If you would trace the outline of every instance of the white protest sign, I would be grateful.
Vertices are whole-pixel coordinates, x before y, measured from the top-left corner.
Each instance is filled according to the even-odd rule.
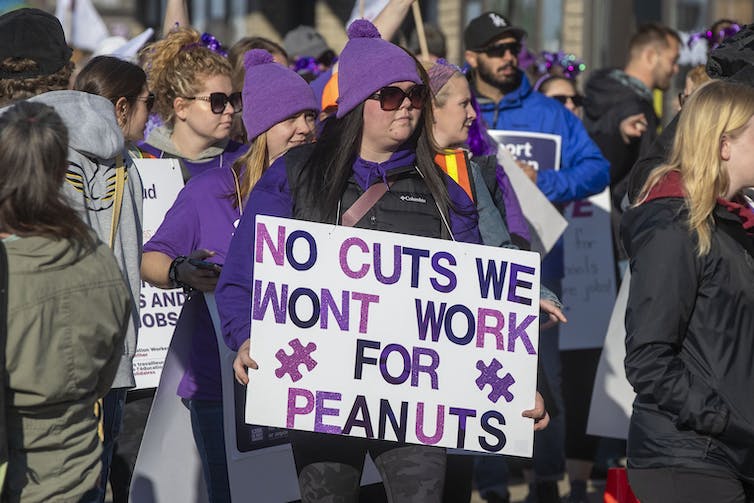
[[[602,347],[616,296],[615,275],[610,216],[610,204],[609,188],[588,199],[570,203],[565,207],[564,212],[569,223],[564,235],[564,277],[562,281],[562,300],[569,322],[560,326],[559,346],[561,350],[596,348]]]
[[[586,200],[575,201],[564,207],[565,220],[551,204],[542,204],[519,194],[519,185],[523,185],[521,179],[531,182],[515,164],[508,161],[512,168],[504,167],[519,198],[526,218],[530,220],[533,233],[537,235],[548,252],[563,232],[564,270],[562,299],[569,322],[560,327],[559,345],[562,350],[580,349],[601,347],[615,297],[615,275],[613,261],[609,189]],[[508,153],[517,159],[525,162],[537,170],[560,169],[561,149],[561,136],[552,134],[497,130],[489,133],[508,150],[501,157],[506,157]],[[544,216],[545,207],[549,214]],[[538,241],[533,239],[533,247]]]
[[[503,130],[490,130],[489,134],[510,152],[515,159],[525,162],[537,171],[550,169],[559,170],[560,168],[562,137],[556,134],[523,131]]]
[[[532,420],[520,416],[522,411],[534,407],[538,340],[539,256],[535,253],[257,215],[252,312],[252,355],[260,368],[250,373],[245,416],[247,423],[531,457],[533,438]]]
[[[175,393],[184,374],[188,363],[192,340],[188,337],[177,337],[169,341],[169,347],[141,442],[130,485],[129,503],[158,503],[167,502],[208,503],[208,496],[202,472],[200,456],[193,437],[190,414],[187,403]],[[182,333],[188,333],[188,327],[197,321],[195,317],[185,316],[180,320]]]
[[[388,0],[357,0],[355,3],[350,16],[345,26],[349,26],[354,20],[362,18],[361,11],[363,6],[363,19],[373,20],[381,13],[388,3]]]
[[[132,479],[129,500],[134,503],[180,502],[191,503],[207,503],[208,497],[199,455],[192,432],[190,413],[187,404],[175,392],[185,372],[192,342],[191,338],[177,337],[170,341],[170,346],[143,436]],[[236,354],[225,345],[222,335],[217,334],[222,379],[227,468],[232,501],[247,501],[251,491],[254,501],[269,502],[281,502],[296,501],[300,498],[295,465],[286,431],[242,424],[243,410],[239,415],[235,409],[244,402],[244,392],[239,393],[233,374],[232,363]],[[379,483],[380,478],[374,463],[366,456],[361,485]],[[221,333],[219,317],[213,293],[203,294],[216,334]],[[180,333],[187,333],[188,327],[197,322],[197,310],[193,310],[194,316],[182,316]]]
[[[204,296],[217,337],[222,375],[223,411],[227,466],[232,501],[243,501],[248,498],[249,492],[253,492],[255,501],[295,501],[300,499],[299,487],[293,455],[287,436],[287,430],[254,425],[247,425],[243,422],[245,398],[244,387],[236,382],[232,366],[236,353],[228,348],[222,336],[222,330],[214,294],[205,292]],[[376,483],[381,481],[375,465],[367,454],[362,477],[361,485]]]
[[[156,288],[142,280],[140,300],[140,319],[137,349],[133,365],[137,389],[157,387],[162,369],[173,332],[186,297],[180,289],[167,290]],[[179,163],[176,159],[143,159],[137,158],[133,160],[139,172],[143,185],[143,242],[146,243],[156,232],[184,184]]]
[[[516,164],[512,154],[504,147],[500,146],[498,153],[498,162],[504,169],[519,200],[523,214],[528,223],[532,239],[531,244],[532,250],[540,253],[543,258],[552,248],[566,229],[568,224],[559,211],[555,208],[538,188]]]
[[[516,159],[524,160],[536,169],[542,166],[559,169],[561,136],[514,131],[490,130],[490,135],[500,144],[497,157],[499,163],[508,175],[532,234],[532,250],[537,251],[544,257],[553,247],[565,230],[568,224],[558,210],[516,164]],[[540,153],[536,152],[538,148],[542,149]]]
[[[627,439],[630,418],[632,413],[632,406],[635,395],[632,387],[626,377],[624,363],[626,353],[625,344],[625,317],[630,285],[630,270],[626,269],[611,317],[595,379],[587,427],[587,433],[591,435]]]

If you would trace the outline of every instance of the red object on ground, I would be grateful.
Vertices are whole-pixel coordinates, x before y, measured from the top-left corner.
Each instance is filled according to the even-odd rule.
[[[634,494],[629,484],[626,468],[609,468],[604,496],[604,503],[640,503]]]

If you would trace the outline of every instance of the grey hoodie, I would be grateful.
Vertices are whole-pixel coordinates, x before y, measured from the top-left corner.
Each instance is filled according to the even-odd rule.
[[[119,155],[125,155],[123,135],[116,121],[113,104],[103,97],[77,91],[52,91],[31,98],[27,101],[44,103],[55,108],[67,126],[69,135],[69,165],[63,190],[69,201],[85,222],[92,227],[101,241],[107,244],[109,240],[113,213],[116,162]],[[113,247],[113,252],[130,288],[132,313],[123,347],[123,355],[112,388],[134,387],[133,360],[135,354],[139,321],[140,266],[143,237],[142,222],[142,184],[138,172],[126,156],[126,179],[119,221]]]

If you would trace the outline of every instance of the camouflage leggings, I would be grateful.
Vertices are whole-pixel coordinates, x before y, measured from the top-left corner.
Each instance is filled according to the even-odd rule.
[[[389,503],[418,502],[439,503],[442,498],[446,459],[445,449],[392,442],[294,431],[290,431],[290,436],[297,468],[302,503],[354,503],[358,501],[359,488],[364,459],[367,452],[372,456],[382,478]]]

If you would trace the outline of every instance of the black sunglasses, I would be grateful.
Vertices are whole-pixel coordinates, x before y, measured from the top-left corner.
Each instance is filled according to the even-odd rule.
[[[476,52],[484,53],[489,57],[499,58],[505,56],[506,52],[510,51],[513,56],[517,56],[521,52],[522,46],[520,42],[512,42],[508,43],[503,43],[490,46],[481,49]]]
[[[242,111],[242,97],[241,92],[237,92],[227,95],[221,92],[214,92],[207,96],[184,97],[184,99],[206,101],[210,103],[211,111],[215,114],[222,114],[224,111],[227,103],[230,103],[233,108],[235,113]]]
[[[147,96],[142,98],[143,97],[136,96],[135,99],[139,101],[144,101],[148,113],[149,112],[151,111],[155,103],[156,98],[154,94],[150,92]]]
[[[393,111],[399,109],[405,98],[408,98],[412,107],[416,109],[422,108],[425,102],[427,94],[426,90],[426,86],[419,84],[411,87],[408,91],[404,91],[400,88],[395,86],[387,86],[382,88],[377,92],[371,95],[368,99],[379,100],[382,111]]]
[[[561,95],[554,95],[550,97],[558,101],[562,104],[565,105],[569,99],[572,101],[575,107],[582,107],[584,103],[584,96],[577,94],[573,96]]]

